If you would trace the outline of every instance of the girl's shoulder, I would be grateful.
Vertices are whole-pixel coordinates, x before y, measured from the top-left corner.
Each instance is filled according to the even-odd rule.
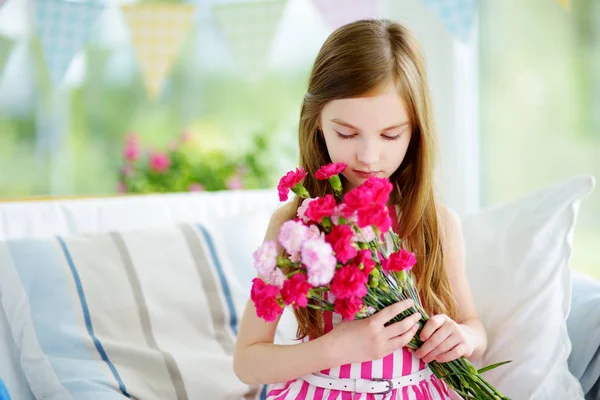
[[[440,235],[440,239],[443,247],[447,247],[452,242],[458,240],[458,241],[462,240],[462,232],[461,221],[458,215],[454,210],[439,202],[436,202],[436,209],[438,217],[438,223]]]
[[[280,229],[282,224],[287,221],[293,219],[296,213],[296,207],[293,200],[282,205],[277,209],[273,213],[270,220],[265,237],[265,240],[272,240],[277,238]]]

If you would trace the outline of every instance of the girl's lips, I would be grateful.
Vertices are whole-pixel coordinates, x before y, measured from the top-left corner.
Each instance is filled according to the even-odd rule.
[[[375,176],[380,171],[369,171],[369,172],[357,170],[353,170],[356,174],[362,177],[367,178],[372,177],[370,176]]]

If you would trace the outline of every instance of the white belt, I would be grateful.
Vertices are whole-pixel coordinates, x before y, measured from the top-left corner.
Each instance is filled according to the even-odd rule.
[[[357,393],[386,394],[395,389],[417,384],[422,380],[430,378],[433,372],[427,367],[422,370],[410,375],[389,379],[371,378],[373,379],[349,379],[335,378],[320,374],[310,374],[300,378],[314,386],[328,389],[332,389]]]

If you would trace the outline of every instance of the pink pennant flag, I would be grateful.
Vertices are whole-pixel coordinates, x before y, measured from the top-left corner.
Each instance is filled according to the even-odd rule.
[[[373,18],[377,18],[381,16],[380,7],[381,3],[380,0],[313,0],[314,5],[326,21],[328,26],[334,30],[345,24],[362,19]]]
[[[0,8],[3,6],[6,1],[7,0],[0,0]]]

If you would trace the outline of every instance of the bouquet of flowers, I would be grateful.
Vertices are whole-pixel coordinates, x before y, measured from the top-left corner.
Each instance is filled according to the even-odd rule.
[[[343,164],[335,163],[323,166],[314,176],[320,180],[328,180],[335,195],[328,194],[323,197],[312,198],[301,182],[307,174],[302,168],[291,171],[281,178],[278,187],[280,201],[287,200],[290,190],[303,199],[295,219],[286,222],[281,226],[278,241],[285,251],[284,255],[278,254],[278,245],[273,241],[265,241],[253,254],[258,277],[253,280],[251,295],[258,316],[267,321],[273,321],[282,314],[285,306],[314,308],[339,313],[346,320],[365,318],[392,304],[411,298],[415,305],[387,323],[389,324],[399,321],[417,312],[422,315],[418,331],[407,346],[416,351],[421,345],[420,332],[430,317],[423,308],[411,269],[416,263],[415,255],[401,248],[400,238],[392,231],[387,205],[393,187],[388,179],[372,177],[344,195],[339,175],[347,167]],[[503,362],[477,370],[465,357],[444,363],[433,361],[428,364],[434,374],[465,399],[508,399],[484,379],[481,373],[507,363]],[[333,296],[324,296],[329,291]]]

